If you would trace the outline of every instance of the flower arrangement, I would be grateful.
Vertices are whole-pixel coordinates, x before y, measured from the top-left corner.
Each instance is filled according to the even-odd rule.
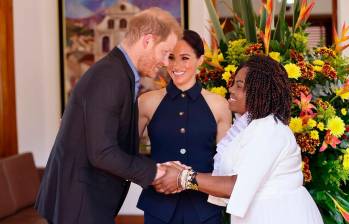
[[[205,43],[205,62],[197,78],[203,83],[204,88],[227,97],[229,88],[238,65],[252,55],[267,55],[284,65],[290,81],[293,101],[291,109],[292,117],[289,124],[302,151],[304,183],[319,207],[325,223],[349,223],[349,217],[349,165],[349,60],[341,55],[342,51],[349,46],[346,42],[349,38],[349,26],[343,25],[340,36],[334,28],[334,45],[329,47],[321,46],[314,49],[307,49],[307,34],[305,30],[308,25],[306,22],[315,3],[313,0],[309,3],[305,0],[298,0],[294,1],[293,23],[291,28],[285,23],[285,16],[286,0],[282,0],[282,5],[275,28],[272,30],[273,0],[262,0],[263,7],[259,15],[254,14],[250,0],[233,0],[233,16],[230,22],[233,26],[233,31],[226,34],[222,33],[225,23],[220,24],[211,0],[205,0],[214,29],[213,34],[213,43],[210,49]]]

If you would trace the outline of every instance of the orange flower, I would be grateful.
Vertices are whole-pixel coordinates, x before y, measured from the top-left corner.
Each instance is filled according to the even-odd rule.
[[[263,40],[265,49],[265,54],[268,55],[269,53],[269,46],[271,34],[271,26],[273,14],[272,12],[273,8],[273,0],[267,0],[262,2],[266,10],[267,18],[265,26],[264,34],[263,32],[261,32],[261,36]]]
[[[302,0],[301,7],[299,15],[295,28],[295,30],[303,23],[307,21],[307,20],[310,15],[310,13],[315,4],[315,0],[312,0],[310,4],[307,4],[307,0]]]
[[[336,207],[339,211],[343,217],[348,223],[349,221],[349,211],[344,208],[340,204],[335,198],[328,194],[334,203]]]
[[[344,99],[349,99],[349,79],[347,79],[342,87],[336,91],[336,95],[341,97],[344,101]]]
[[[218,49],[218,44],[215,38],[213,38],[212,41],[212,48],[210,49],[206,41],[202,41],[204,42],[205,55],[206,63],[220,70],[224,70],[222,66],[221,67],[220,62],[224,60],[219,48]]]
[[[341,142],[338,138],[333,135],[332,136],[329,130],[328,130],[325,136],[325,139],[319,151],[321,152],[325,151],[328,147],[328,145],[331,145],[332,148],[336,148],[337,145],[341,143]]]
[[[340,53],[341,52],[348,47],[349,47],[349,44],[343,45],[345,46],[341,46],[341,44],[348,40],[349,40],[349,35],[346,35],[346,34],[349,30],[349,26],[346,26],[345,22],[342,27],[341,36],[339,36],[335,27],[334,25],[333,28],[333,35],[335,44],[335,48],[336,52]]]
[[[295,99],[294,102],[296,104],[300,107],[301,111],[300,116],[310,115],[314,115],[314,113],[312,109],[316,109],[316,107],[312,104],[310,103],[312,96],[310,93],[307,97],[302,91],[301,94],[301,99],[299,100]]]

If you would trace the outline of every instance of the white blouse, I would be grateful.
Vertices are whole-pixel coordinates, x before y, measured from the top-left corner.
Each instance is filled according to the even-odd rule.
[[[314,216],[316,221],[310,221],[305,217],[300,217],[300,223],[322,223],[321,217],[315,204],[306,190],[302,187],[303,181],[303,175],[301,169],[301,152],[293,134],[289,127],[278,120],[272,114],[264,118],[255,120],[244,128],[243,125],[241,131],[235,132],[237,128],[232,127],[224,138],[217,144],[217,155],[214,157],[215,161],[213,175],[238,175],[231,195],[229,199],[225,199],[209,196],[208,201],[214,204],[221,205],[227,205],[227,212],[231,214],[233,223],[262,223],[264,212],[260,211],[274,211],[272,217],[277,217],[276,213],[280,210],[280,215],[287,210],[290,221],[292,220],[292,216],[297,216],[304,210],[311,208],[312,220]],[[301,202],[305,207],[300,208],[298,213],[294,206],[299,206],[299,201],[294,204],[294,198],[300,198]],[[288,219],[282,215],[283,223]],[[286,204],[292,208],[290,213],[289,207],[284,207]],[[276,223],[274,222],[266,221],[265,223]],[[264,220],[271,220],[269,217]]]

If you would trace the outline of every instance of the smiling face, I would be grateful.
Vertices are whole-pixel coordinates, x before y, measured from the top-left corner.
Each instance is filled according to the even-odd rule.
[[[145,36],[143,40],[145,48],[144,52],[140,56],[138,62],[138,66],[137,67],[139,71],[143,76],[147,76],[151,78],[155,78],[162,67],[168,66],[169,62],[169,54],[175,46],[177,41],[177,36],[172,32],[165,41],[157,43],[153,35],[149,35]]]
[[[180,89],[184,91],[190,88],[195,84],[196,80],[196,68],[202,64],[203,60],[203,55],[198,58],[193,49],[186,41],[180,39],[177,44],[173,51],[169,56],[169,64],[167,70],[175,85]]]
[[[242,67],[238,72],[235,77],[234,81],[233,86],[229,88],[230,98],[228,99],[229,105],[230,110],[235,113],[242,115],[247,111],[246,106],[246,90],[245,86],[248,69],[247,67]]]

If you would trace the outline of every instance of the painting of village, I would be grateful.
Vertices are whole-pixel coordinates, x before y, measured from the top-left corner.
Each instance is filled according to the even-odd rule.
[[[79,79],[92,64],[104,56],[112,49],[119,44],[125,34],[129,20],[135,14],[141,10],[154,6],[162,8],[168,11],[183,24],[183,5],[182,0],[59,0],[61,9],[60,16],[62,21],[61,32],[61,53],[62,71],[63,102],[64,107],[74,87]],[[142,80],[144,90],[157,88],[162,83],[160,79],[156,81]]]

